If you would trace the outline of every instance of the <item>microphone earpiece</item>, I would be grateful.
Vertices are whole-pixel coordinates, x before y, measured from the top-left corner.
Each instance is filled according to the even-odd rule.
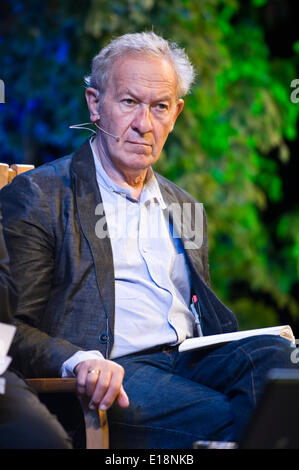
[[[118,142],[120,142],[120,137],[112,135],[106,131],[95,122],[100,120],[100,115],[97,113],[91,113],[91,116],[95,116],[97,118],[96,121],[92,122],[98,129],[107,135],[113,138]],[[74,126],[69,126],[70,128],[79,129],[87,129],[96,134],[96,132],[92,129],[85,127],[88,123],[82,123],[84,124],[72,125]]]
[[[106,131],[95,122],[94,121],[94,125],[101,131],[107,135],[113,138],[118,142],[120,141],[120,137],[116,136],[115,136],[111,134]]]

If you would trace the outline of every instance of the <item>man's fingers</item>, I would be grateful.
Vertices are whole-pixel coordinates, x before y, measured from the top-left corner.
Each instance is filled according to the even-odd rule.
[[[109,388],[111,381],[112,373],[110,370],[104,371],[101,371],[97,381],[96,386],[93,392],[90,403],[89,405],[91,409],[93,409],[98,406],[107,392]]]
[[[119,395],[122,387],[122,382],[124,373],[122,368],[118,366],[112,370],[104,371],[101,372],[94,392],[90,404],[92,408],[96,405],[99,405],[101,410],[106,410],[110,408]]]
[[[86,360],[86,362],[79,363],[75,370],[77,377],[77,393],[80,395],[86,395],[90,396],[92,395],[98,379],[99,369],[95,367],[93,369],[93,365],[88,364]]]
[[[121,385],[120,392],[117,398],[117,402],[119,406],[125,408],[129,406],[129,400],[128,396],[125,391],[123,387]]]
[[[77,375],[77,393],[80,395],[84,395],[86,390],[86,384],[87,370],[80,370],[80,371]]]
[[[89,404],[90,409],[96,409],[99,405],[101,409],[105,410],[111,407],[116,399],[120,407],[126,407],[130,404],[126,393],[123,388],[122,383],[124,375],[124,371],[123,367],[112,361],[103,359],[104,360],[91,360],[83,361],[76,366],[75,371],[77,378],[77,393],[91,398]]]
[[[89,369],[87,372],[85,383],[85,394],[90,397],[92,396],[96,388],[99,377],[100,373],[101,374],[100,370],[96,369]]]

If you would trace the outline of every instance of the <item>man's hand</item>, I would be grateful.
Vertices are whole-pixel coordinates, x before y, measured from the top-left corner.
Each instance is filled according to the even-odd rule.
[[[89,409],[95,409],[99,406],[101,410],[108,410],[116,399],[119,406],[125,408],[129,406],[129,399],[122,385],[124,375],[124,371],[123,367],[112,361],[104,359],[91,359],[80,362],[75,368],[75,373],[77,377],[77,390],[78,394],[87,396],[91,398],[89,405]]]

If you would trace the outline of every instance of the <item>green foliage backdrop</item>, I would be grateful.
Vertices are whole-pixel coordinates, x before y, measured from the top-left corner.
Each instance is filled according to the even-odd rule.
[[[204,204],[208,215],[211,275],[213,288],[221,298],[237,315],[241,328],[273,325],[280,321],[279,313],[283,312],[296,323],[299,310],[298,280],[299,268],[299,229],[298,200],[282,210],[270,220],[264,220],[268,207],[280,203],[285,196],[279,169],[293,158],[289,150],[289,143],[297,138],[298,107],[290,99],[290,83],[296,76],[297,55],[283,60],[271,57],[257,13],[265,1],[247,2],[246,15],[241,0],[115,0],[67,1],[59,2],[52,0],[41,3],[37,0],[25,1],[8,1],[1,8],[0,41],[0,76],[6,84],[6,103],[0,106],[0,161],[40,164],[68,153],[77,147],[86,136],[68,129],[68,125],[88,120],[88,115],[84,100],[83,78],[89,71],[91,59],[108,40],[119,34],[151,29],[185,48],[197,70],[197,80],[191,94],[186,97],[184,110],[156,168],[160,172],[183,187]]]

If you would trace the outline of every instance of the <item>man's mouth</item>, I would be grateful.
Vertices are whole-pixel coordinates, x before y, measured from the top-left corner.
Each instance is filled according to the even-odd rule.
[[[152,145],[146,142],[131,141],[127,140],[128,143],[131,144],[137,145],[148,146],[150,147]]]

